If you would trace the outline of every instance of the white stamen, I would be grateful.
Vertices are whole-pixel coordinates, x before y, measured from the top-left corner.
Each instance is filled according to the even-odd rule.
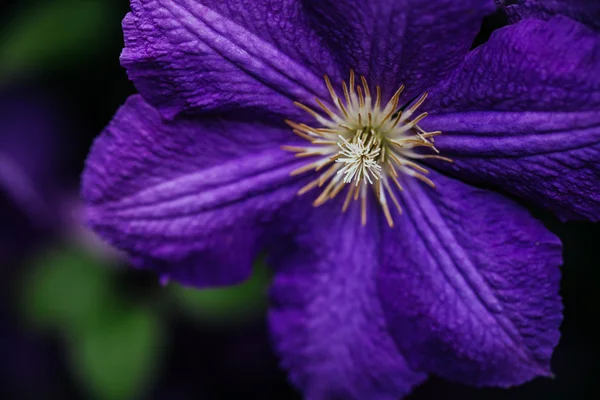
[[[343,180],[346,184],[354,181],[357,187],[362,179],[364,184],[368,183],[373,184],[374,180],[378,180],[381,174],[382,168],[377,162],[377,158],[380,153],[380,148],[366,147],[364,141],[359,137],[354,144],[349,141],[340,135],[341,142],[337,142],[340,149],[340,154],[346,157],[336,159],[337,162],[346,164],[336,173],[345,175]]]

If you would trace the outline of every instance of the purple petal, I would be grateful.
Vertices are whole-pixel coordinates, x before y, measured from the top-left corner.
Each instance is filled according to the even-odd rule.
[[[381,85],[385,95],[393,93],[402,83],[407,85],[407,95],[417,94],[436,83],[459,63],[469,49],[480,28],[484,16],[493,12],[495,8],[493,0],[400,0],[396,1],[382,0],[361,1],[353,0],[309,0],[307,9],[317,16],[323,35],[340,56],[342,69],[353,68],[369,78],[370,83]]]
[[[600,30],[600,1],[594,0],[496,0],[499,6],[503,8],[512,24],[526,18],[536,18],[546,20],[557,14],[562,14],[586,24],[596,30]]]
[[[291,381],[304,392],[306,398],[311,400],[332,399],[346,399],[395,400],[410,392],[411,388],[424,380],[426,376],[409,368],[390,337],[376,292],[375,276],[379,265],[379,234],[377,229],[363,228],[358,217],[359,207],[353,207],[345,214],[341,214],[341,204],[328,204],[313,209],[309,202],[310,212],[299,230],[286,246],[279,247],[271,260],[277,271],[272,291],[273,305],[270,314],[270,323],[275,345],[282,359],[282,364],[289,372]],[[378,219],[373,212],[370,218]]]
[[[65,119],[57,98],[29,87],[16,86],[0,91],[0,152],[11,156],[14,161],[22,167],[26,174],[42,182],[55,179],[57,163],[56,156],[56,142],[60,132],[66,127]]]
[[[13,87],[4,88],[0,93],[0,196],[5,192],[14,204],[29,216],[32,223],[40,227],[48,227],[57,221],[50,212],[55,203],[58,188],[64,182],[59,182],[59,163],[57,143],[61,138],[59,132],[69,128],[57,97],[41,92],[37,89],[18,85]]]
[[[337,68],[321,40],[313,30],[302,9],[301,2],[290,0],[270,0],[266,1],[238,0],[225,1],[219,0],[131,0],[132,11],[126,17],[123,23],[126,46],[120,59],[140,93],[167,116],[172,117],[181,111],[198,112],[227,109],[269,110],[289,117],[297,112],[293,104],[294,100],[307,101],[328,94],[321,78],[324,73],[338,75]]]
[[[279,148],[279,143],[290,135],[287,131],[257,123],[251,124],[234,120],[222,121],[218,119],[161,121],[158,112],[137,96],[133,96],[119,111],[109,126],[96,141],[88,158],[83,178],[83,196],[88,205],[88,215],[91,225],[110,243],[127,252],[138,265],[157,269],[164,279],[174,279],[190,285],[200,286],[230,284],[247,278],[253,260],[266,241],[264,233],[270,214],[295,197],[297,188],[290,186],[289,172],[294,168],[294,157]]]
[[[381,245],[382,265],[378,283],[381,302],[397,344],[413,367],[471,385],[509,386],[519,384],[538,376],[550,376],[550,358],[559,338],[562,306],[558,292],[560,276],[561,242],[523,208],[498,194],[472,187],[434,172],[430,178],[438,184],[436,191],[414,181],[407,181],[403,197],[405,215],[398,220],[398,227],[384,231]]]
[[[444,163],[438,166],[479,184],[491,184],[509,191],[527,200],[551,209],[564,219],[600,219],[600,81],[600,36],[581,25],[565,17],[555,17],[552,21],[528,20],[497,31],[486,44],[473,51],[459,68],[439,87],[432,92],[431,111],[438,113],[425,119],[423,125],[427,128],[445,132],[435,143],[443,154],[455,160],[453,164]]]

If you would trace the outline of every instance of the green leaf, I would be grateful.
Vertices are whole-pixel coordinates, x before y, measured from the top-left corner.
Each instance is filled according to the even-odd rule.
[[[30,267],[30,271],[25,277],[22,294],[23,310],[30,321],[37,326],[47,328],[58,328],[80,330],[90,325],[94,325],[99,315],[98,310],[111,300],[111,286],[110,276],[112,272],[109,266],[104,265],[87,253],[71,248],[63,248],[53,250],[36,258]]]
[[[140,397],[151,384],[158,370],[163,344],[163,330],[159,320],[155,314],[149,310],[144,308],[132,309],[116,308],[104,315],[104,322],[96,328],[73,338],[69,348],[70,352],[71,366],[79,381],[87,391],[91,398],[101,400],[127,400]]]
[[[242,323],[262,315],[266,309],[268,300],[267,294],[271,279],[269,272],[263,262],[257,262],[251,277],[240,285],[222,288],[201,290],[193,288],[186,288],[174,284],[171,289],[177,305],[189,315],[203,322],[226,324]]]
[[[39,2],[34,6],[23,7],[23,12],[12,19],[8,26],[3,27],[3,34],[0,43],[0,75],[5,77],[13,73],[49,65],[66,65],[83,60],[87,56],[94,54],[107,37],[106,30],[112,21],[112,2],[96,0],[57,0]]]
[[[38,326],[57,330],[64,338],[70,357],[72,371],[91,399],[104,400],[128,400],[137,397],[151,382],[158,365],[163,342],[163,329],[158,317],[151,309],[136,307],[115,295],[112,276],[116,271],[89,254],[75,248],[66,247],[53,250],[35,259],[24,282],[23,299],[24,310],[31,321]]]

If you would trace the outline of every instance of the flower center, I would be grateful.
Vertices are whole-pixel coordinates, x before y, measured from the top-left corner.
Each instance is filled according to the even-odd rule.
[[[312,170],[321,171],[320,175],[301,189],[297,194],[301,195],[317,187],[325,187],[312,205],[319,206],[336,197],[344,188],[348,187],[342,211],[346,211],[352,200],[361,200],[361,222],[365,226],[367,218],[367,188],[372,187],[390,228],[394,225],[388,198],[393,202],[399,214],[403,212],[395,193],[403,190],[401,183],[401,174],[417,178],[435,189],[435,185],[426,175],[430,172],[416,161],[433,157],[450,162],[448,158],[433,154],[421,154],[414,150],[420,146],[439,153],[433,144],[434,138],[442,132],[426,132],[417,124],[427,116],[426,112],[412,117],[427,97],[425,93],[399,107],[399,98],[405,86],[400,87],[384,107],[381,102],[381,88],[377,85],[374,99],[364,76],[360,76],[361,84],[356,84],[354,71],[350,71],[349,83],[342,82],[343,97],[338,96],[328,77],[324,77],[334,108],[330,109],[319,99],[315,99],[322,112],[321,114],[300,103],[294,103],[315,118],[319,128],[287,121],[295,133],[311,143],[305,146],[281,146],[285,150],[296,153],[296,157],[317,157],[314,161],[293,171],[292,176]]]
[[[375,180],[379,179],[382,169],[378,162],[379,155],[381,151],[380,142],[371,134],[366,131],[366,135],[362,133],[355,136],[351,142],[340,136],[341,142],[337,144],[340,148],[339,154],[344,155],[334,161],[346,164],[336,174],[342,173],[345,175],[343,179],[344,183],[350,183],[354,181],[357,186],[362,180],[364,184],[368,183],[373,184]]]

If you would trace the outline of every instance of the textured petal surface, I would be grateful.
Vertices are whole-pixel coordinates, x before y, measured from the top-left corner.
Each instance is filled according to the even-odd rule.
[[[414,372],[408,367],[389,335],[376,292],[376,272],[380,263],[378,229],[369,229],[361,227],[358,212],[360,207],[352,207],[345,215],[340,213],[341,204],[329,204],[309,210],[303,224],[286,245],[278,248],[270,261],[277,269],[272,291],[273,305],[270,312],[270,321],[274,342],[292,382],[301,389],[309,400],[345,399],[396,400],[410,391],[412,387],[426,379],[424,374]],[[373,212],[370,217],[377,221],[377,215]]]
[[[471,187],[433,172],[438,189],[434,190],[416,181],[407,181],[403,199],[405,215],[398,219],[398,226],[384,231],[381,245],[382,265],[378,285],[381,302],[397,344],[413,367],[467,384],[507,386],[519,384],[538,376],[550,376],[550,358],[559,338],[562,304],[558,293],[560,280],[561,242],[524,209],[496,193]]]
[[[530,19],[502,29],[493,34],[487,43],[471,52],[462,65],[439,87],[431,92],[429,110],[436,114],[425,119],[423,125],[427,128],[445,132],[435,143],[443,154],[455,159],[455,163],[438,165],[454,174],[480,184],[490,184],[507,190],[529,201],[548,207],[564,219],[600,219],[600,35],[565,17],[557,17],[548,22]]]
[[[226,122],[216,119],[162,121],[157,111],[137,96],[133,96],[121,109],[108,127],[96,141],[88,158],[83,178],[83,196],[87,203],[90,223],[103,237],[117,247],[127,251],[139,265],[157,269],[165,279],[172,278],[187,284],[198,286],[227,284],[243,280],[250,271],[252,261],[264,243],[264,228],[270,214],[294,197],[297,189],[289,186],[293,157],[279,148],[279,142],[290,134],[278,128],[238,122],[231,118]]]
[[[456,66],[469,49],[480,28],[484,16],[495,11],[494,0],[399,0],[393,1],[383,0],[360,1],[356,0],[307,0],[307,10],[314,14],[324,37],[329,41],[331,48],[339,55],[341,68],[345,70],[352,68],[367,76],[373,85],[380,84],[387,95],[391,94],[403,83],[407,85],[406,95],[413,95],[427,89]]]
[[[165,114],[170,117],[182,111],[205,112],[217,109],[251,109],[257,111],[266,109],[289,116],[296,111],[292,104],[294,100],[307,101],[317,95],[322,96],[327,93],[322,81],[324,72],[336,76],[337,70],[329,53],[303,13],[301,2],[292,0],[267,0],[263,1],[243,0],[131,0],[131,10],[123,22],[126,45],[121,57],[122,65],[126,67],[131,78],[142,95]]]
[[[557,14],[562,14],[584,23],[596,30],[600,30],[600,1],[596,0],[496,0],[499,6],[503,8],[507,15],[510,22],[515,23],[523,19],[532,17],[546,20]]]

